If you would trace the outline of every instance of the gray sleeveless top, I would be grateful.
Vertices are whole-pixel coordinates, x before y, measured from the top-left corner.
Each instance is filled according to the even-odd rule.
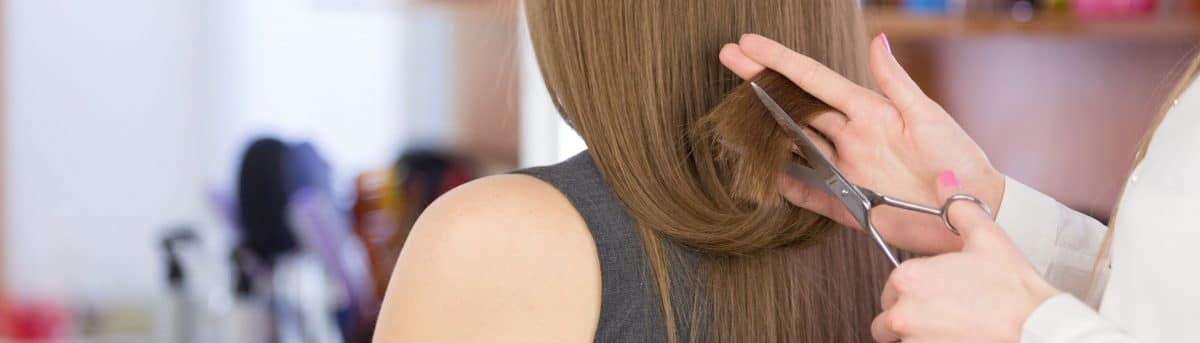
[[[601,305],[599,321],[594,340],[598,342],[666,342],[666,331],[656,284],[653,279],[637,226],[601,175],[587,151],[554,165],[515,171],[543,180],[558,189],[581,215],[589,229],[597,247],[601,273]],[[679,244],[667,242],[668,267],[671,271],[671,295],[678,336],[681,342],[689,342],[691,330],[703,324],[703,319],[694,319],[692,310],[696,305],[694,281],[699,258],[697,253]]]

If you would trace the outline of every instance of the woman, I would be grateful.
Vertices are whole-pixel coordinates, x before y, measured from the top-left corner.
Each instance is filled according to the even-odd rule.
[[[841,342],[870,340],[868,325],[878,309],[877,296],[889,270],[886,259],[864,235],[838,229],[830,220],[790,205],[775,188],[775,170],[790,153],[782,133],[750,90],[715,59],[723,43],[748,30],[767,32],[859,82],[866,83],[866,38],[857,1],[851,0],[617,0],[527,0],[525,4],[533,44],[547,86],[561,113],[586,142],[590,150],[561,164],[483,179],[456,189],[430,206],[415,226],[399,259],[375,335],[382,341],[796,341]],[[825,121],[836,114],[774,73],[758,79],[800,120]]]
[[[961,245],[925,246],[948,253],[932,258],[908,260],[893,272],[881,297],[884,311],[872,323],[873,338],[881,342],[949,342],[953,341],[1036,342],[1170,342],[1195,341],[1193,325],[1200,324],[1200,297],[1193,288],[1200,279],[1200,268],[1190,265],[1199,260],[1200,231],[1189,217],[1199,209],[1200,141],[1194,133],[1200,128],[1200,87],[1190,87],[1200,69],[1200,58],[1192,62],[1142,147],[1119,204],[1112,230],[1013,180],[995,177],[983,154],[938,105],[923,95],[891,55],[884,35],[871,46],[871,69],[883,95],[854,85],[811,59],[767,39],[750,34],[722,51],[724,64],[746,79],[768,68],[781,72],[807,91],[846,113],[848,121],[817,127],[839,153],[837,162],[848,178],[885,193],[890,189],[925,190],[939,200],[960,192],[1003,195],[996,220],[966,204],[951,207],[951,220],[964,230]],[[836,218],[845,218],[828,199],[804,190],[804,185],[784,179],[780,187],[793,203]],[[921,243],[923,234],[891,229],[883,235],[902,246]],[[1076,297],[1099,304],[1099,314]],[[889,221],[918,220],[894,213]],[[939,177],[929,168],[945,168]]]

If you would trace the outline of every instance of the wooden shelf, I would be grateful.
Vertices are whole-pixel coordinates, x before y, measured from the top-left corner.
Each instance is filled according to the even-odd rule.
[[[1089,19],[1060,15],[1042,15],[1025,22],[998,16],[955,17],[915,16],[896,9],[867,9],[866,22],[873,33],[886,32],[891,40],[892,51],[926,93],[945,107],[984,150],[995,167],[1071,207],[1101,219],[1108,218],[1130,167],[1128,157],[1135,153],[1137,143],[1157,113],[1157,103],[1200,43],[1200,16]]]
[[[916,38],[942,38],[1010,35],[1060,37],[1119,40],[1195,40],[1200,42],[1200,16],[1192,15],[1173,17],[1148,16],[1144,17],[1103,19],[1079,18],[1065,14],[1041,14],[1028,21],[1019,21],[1008,17],[992,16],[920,16],[907,13],[897,9],[877,9],[866,10],[866,22],[871,32],[885,32],[890,36]]]

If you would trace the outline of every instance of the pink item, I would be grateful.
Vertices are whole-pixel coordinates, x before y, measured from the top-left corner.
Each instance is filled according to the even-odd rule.
[[[1081,17],[1124,17],[1142,15],[1152,13],[1156,4],[1156,0],[1076,0],[1071,2],[1071,7],[1075,14]]]
[[[0,338],[5,338],[30,342],[56,342],[64,338],[69,320],[69,312],[63,307],[51,302],[30,302],[14,301],[9,303],[9,308],[0,309]]]
[[[951,188],[958,188],[960,184],[954,172],[950,170],[944,170],[939,176],[939,181],[944,187]]]

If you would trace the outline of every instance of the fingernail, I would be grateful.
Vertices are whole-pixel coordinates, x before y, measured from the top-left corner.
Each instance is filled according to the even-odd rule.
[[[951,188],[958,188],[960,185],[958,180],[956,176],[952,170],[946,170],[941,172],[939,176],[939,181],[944,187]]]
[[[888,38],[885,33],[881,33],[880,36],[883,44],[885,48],[888,52],[890,55],[892,52],[890,46],[890,44]]]

